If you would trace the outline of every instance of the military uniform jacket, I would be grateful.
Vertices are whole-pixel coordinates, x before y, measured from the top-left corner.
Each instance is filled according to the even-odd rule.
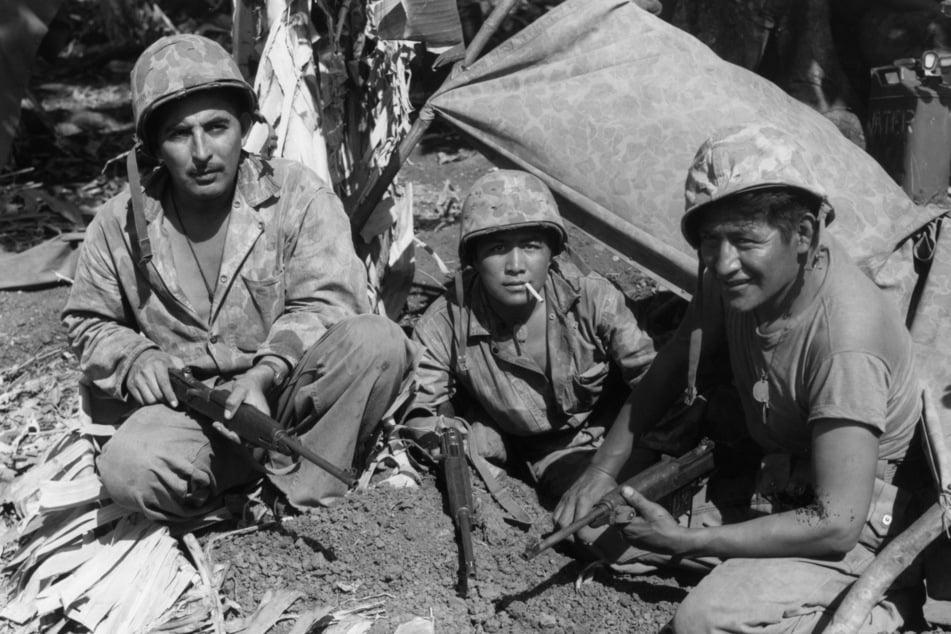
[[[128,190],[106,202],[87,229],[71,293],[62,316],[85,379],[110,397],[125,399],[124,381],[134,360],[146,349],[159,348],[210,375],[230,376],[248,369],[259,356],[276,355],[291,365],[337,321],[368,310],[365,269],[353,250],[349,222],[336,195],[318,176],[301,164],[281,159],[264,160],[256,155],[244,155],[240,164],[219,277],[212,301],[210,321],[205,321],[191,305],[179,284],[168,237],[171,227],[160,202],[170,182],[161,167],[145,185],[144,207],[153,254],[151,262],[140,265]]]
[[[463,281],[466,291],[461,308],[451,291],[431,305],[415,327],[414,338],[426,348],[417,372],[418,391],[410,411],[415,414],[436,413],[438,406],[452,398],[459,387],[479,404],[501,431],[519,436],[530,436],[584,425],[607,385],[612,364],[629,387],[637,381],[655,356],[651,338],[639,327],[622,294],[609,281],[595,273],[583,274],[567,258],[559,257],[554,260],[545,283],[549,369],[540,368],[528,355],[519,353],[511,335],[489,307],[476,275],[470,268]],[[454,322],[461,319],[466,368],[460,368],[459,342],[455,341]]]

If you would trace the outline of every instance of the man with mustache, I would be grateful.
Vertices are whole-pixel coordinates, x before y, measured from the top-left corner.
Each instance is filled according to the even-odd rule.
[[[187,367],[206,384],[230,390],[225,417],[245,403],[274,416],[302,443],[343,469],[361,460],[361,448],[411,375],[415,349],[394,322],[369,313],[365,268],[354,252],[348,218],[332,188],[300,163],[244,153],[241,143],[258,114],[256,95],[222,46],[196,34],[161,38],[140,55],[131,76],[137,146],[130,156],[130,188],[108,201],[88,228],[73,288],[62,316],[83,373],[84,406],[95,421],[118,426],[96,463],[107,491],[115,502],[158,520],[179,521],[203,515],[221,504],[222,492],[255,481],[262,471],[295,508],[331,504],[345,492],[345,485],[311,464],[248,450],[225,427],[181,410],[169,380],[169,369]],[[157,163],[138,183],[137,149]]]

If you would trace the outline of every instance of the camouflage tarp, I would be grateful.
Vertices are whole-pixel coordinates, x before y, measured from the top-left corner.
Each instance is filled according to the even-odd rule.
[[[686,171],[697,148],[716,128],[752,122],[768,122],[792,132],[814,152],[819,174],[823,174],[837,218],[830,228],[860,265],[907,310],[916,280],[909,237],[947,209],[916,206],[870,156],[843,137],[832,123],[761,77],[721,59],[695,38],[623,0],[574,0],[561,4],[444,84],[427,106],[507,160],[542,177],[567,203],[563,208],[567,218],[636,261],[653,275],[688,294],[694,287],[697,258],[680,234],[679,223],[684,208],[683,189]],[[947,394],[951,380],[940,359],[951,354],[951,344],[938,338],[938,326],[948,321],[951,297],[951,262],[945,264],[941,253],[914,316],[913,331],[923,349],[942,352],[924,370],[940,397]]]

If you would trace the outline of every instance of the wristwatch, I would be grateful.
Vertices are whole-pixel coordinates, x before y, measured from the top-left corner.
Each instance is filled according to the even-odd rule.
[[[266,367],[272,370],[273,374],[273,387],[281,386],[287,378],[288,372],[288,364],[279,358],[272,356],[267,356],[258,361],[256,365]]]

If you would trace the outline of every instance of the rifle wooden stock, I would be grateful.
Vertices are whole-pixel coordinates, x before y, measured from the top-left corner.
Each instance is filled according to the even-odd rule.
[[[308,448],[291,436],[273,419],[251,405],[241,404],[231,419],[224,419],[225,403],[230,393],[224,390],[213,390],[194,378],[188,370],[169,369],[169,374],[175,393],[181,404],[192,411],[223,424],[244,440],[256,446],[274,450],[287,456],[303,458],[332,475],[349,486],[355,482],[354,476],[348,471],[334,465]]]
[[[464,596],[468,590],[468,578],[476,576],[476,568],[471,536],[471,518],[473,503],[471,484],[462,434],[456,428],[448,427],[440,432],[440,459],[442,463],[449,508],[458,532],[460,543],[460,589]]]
[[[655,501],[665,497],[712,471],[714,464],[713,448],[715,443],[704,438],[696,447],[679,458],[662,460],[643,470],[609,493],[591,509],[588,513],[571,524],[555,532],[542,541],[529,544],[522,556],[527,559],[531,559],[587,526],[608,519],[617,507],[627,504],[620,493],[621,486],[630,486],[647,498]]]

